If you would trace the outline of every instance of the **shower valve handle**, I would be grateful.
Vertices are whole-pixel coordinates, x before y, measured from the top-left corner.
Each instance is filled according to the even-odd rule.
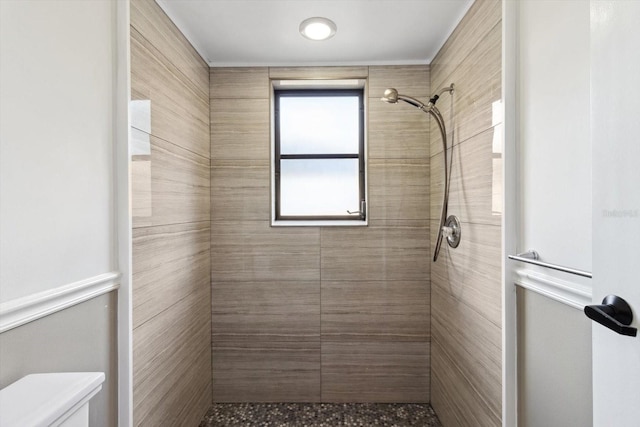
[[[452,237],[455,233],[455,231],[453,227],[445,226],[442,227],[442,232],[443,238],[447,238]]]
[[[461,226],[458,218],[454,215],[450,215],[447,219],[444,226],[441,228],[442,236],[446,240],[450,247],[455,248],[459,245],[461,237]]]

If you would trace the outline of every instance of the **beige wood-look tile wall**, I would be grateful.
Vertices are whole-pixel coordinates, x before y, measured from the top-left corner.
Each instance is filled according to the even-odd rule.
[[[242,68],[215,68],[210,70],[211,118],[211,210],[213,393],[214,401],[322,401],[429,402],[430,304],[429,217],[429,117],[405,105],[386,105],[379,100],[385,87],[395,87],[402,93],[426,99],[429,94],[429,66],[366,67]],[[270,78],[368,78],[368,125],[370,226],[361,228],[304,227],[300,228],[270,227]]]
[[[452,101],[446,95],[441,98],[438,105],[446,120],[454,146],[452,180],[450,192],[449,213],[457,215],[462,223],[462,242],[456,250],[444,245],[440,257],[431,269],[432,303],[431,329],[432,333],[431,402],[444,426],[501,426],[501,206],[498,202],[501,196],[501,118],[492,115],[501,99],[501,2],[497,0],[477,0],[431,63],[431,87],[435,89],[456,83]],[[431,139],[431,218],[437,218],[441,205],[441,193],[443,185],[442,149],[440,137]],[[432,221],[432,243],[438,226],[438,221]],[[437,128],[433,122],[430,131],[435,135]]]
[[[131,0],[131,72],[132,100],[151,100],[150,155],[144,157],[144,173],[134,166],[133,205],[145,207],[134,210],[133,253],[133,398],[135,425],[197,425],[212,402],[211,373],[210,238],[210,147],[209,68],[186,39],[153,0]]]

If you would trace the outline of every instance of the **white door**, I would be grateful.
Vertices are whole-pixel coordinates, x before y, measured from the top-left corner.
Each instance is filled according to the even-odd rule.
[[[632,309],[634,318],[631,326],[640,328],[640,0],[591,0],[591,111],[593,159],[592,191],[593,197],[593,302],[598,305],[606,295],[615,294],[626,300]],[[640,426],[640,337],[624,336],[593,322],[593,398],[595,427],[629,427]]]

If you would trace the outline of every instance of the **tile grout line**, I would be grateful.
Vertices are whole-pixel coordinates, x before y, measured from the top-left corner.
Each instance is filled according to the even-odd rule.
[[[323,360],[323,353],[322,324],[322,241],[323,227],[319,227],[319,294],[319,331],[320,365],[319,370],[320,374],[319,383],[320,390],[319,391],[319,399],[321,403],[323,400]]]

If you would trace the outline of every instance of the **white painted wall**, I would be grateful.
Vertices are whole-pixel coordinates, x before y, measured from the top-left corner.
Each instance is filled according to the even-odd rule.
[[[518,427],[554,426],[573,427],[592,426],[592,404],[591,357],[582,357],[591,354],[591,326],[581,311],[521,287],[518,291],[518,334],[521,339],[518,344],[518,363],[519,367],[518,384]]]
[[[0,334],[0,389],[5,387],[18,380],[27,374],[43,372],[104,372],[106,378],[102,389],[90,402],[90,427],[112,427],[118,425],[117,411],[118,407],[117,362],[112,351],[115,347],[116,335],[115,325],[117,313],[117,294],[113,292],[98,297]]]
[[[107,0],[75,1],[1,0],[0,5],[0,45],[2,53],[0,66],[0,235],[0,303],[112,271],[115,266],[115,234],[113,180],[114,93],[115,79],[115,2]]]
[[[589,2],[584,0],[525,0],[517,2],[516,24],[517,28],[517,147],[519,152],[516,178],[518,182],[516,192],[518,210],[516,237],[517,250],[536,249],[543,261],[588,271],[592,268],[591,199],[590,85],[590,27]],[[507,270],[519,285],[529,286],[541,295],[521,288],[517,299],[518,426],[558,425],[580,427],[591,424],[591,324],[580,310],[591,298],[591,280],[548,269],[510,261]]]
[[[591,170],[589,68],[589,2],[582,0],[554,1],[529,0],[519,2],[519,70],[519,126],[521,219],[518,249],[536,249],[544,261],[591,271]]]
[[[48,371],[103,371],[107,377],[102,391],[91,400],[91,426],[130,425],[130,313],[128,284],[130,257],[130,215],[128,211],[127,91],[128,2],[123,0],[0,0],[0,359],[0,388],[30,373]],[[116,127],[118,131],[118,176],[115,180]],[[117,311],[123,319],[123,330],[118,331]],[[119,282],[126,286],[116,293]]]

